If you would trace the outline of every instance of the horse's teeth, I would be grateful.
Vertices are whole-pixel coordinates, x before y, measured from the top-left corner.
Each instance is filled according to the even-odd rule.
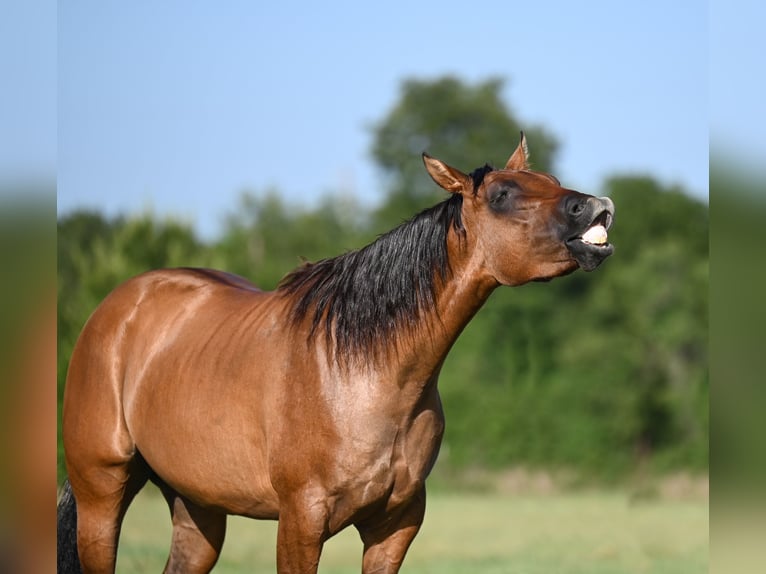
[[[606,243],[607,239],[607,232],[604,226],[599,224],[592,227],[587,230],[582,236],[582,240],[587,243],[596,244],[602,244]]]

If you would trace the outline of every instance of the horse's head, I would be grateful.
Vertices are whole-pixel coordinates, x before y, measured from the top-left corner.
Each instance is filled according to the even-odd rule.
[[[526,141],[522,132],[521,141],[503,169],[495,170],[487,166],[468,175],[424,153],[423,158],[428,172],[438,185],[450,192],[462,195],[462,221],[467,234],[475,240],[475,246],[484,254],[484,268],[499,282],[506,285],[519,285],[532,280],[546,280],[572,272],[578,267],[590,272],[614,251],[607,241],[607,230],[613,221],[614,205],[610,199],[595,197],[561,187],[559,181],[551,175],[529,170]]]

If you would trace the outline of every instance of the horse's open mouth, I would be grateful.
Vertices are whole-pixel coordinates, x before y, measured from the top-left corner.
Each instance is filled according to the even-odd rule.
[[[570,253],[584,271],[592,271],[607,257],[613,253],[614,247],[608,243],[607,229],[612,225],[612,214],[606,210],[602,210],[582,233],[569,239],[565,243]]]

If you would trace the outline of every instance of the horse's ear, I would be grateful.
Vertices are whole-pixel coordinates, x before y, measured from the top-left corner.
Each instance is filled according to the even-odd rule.
[[[472,190],[473,184],[471,178],[459,170],[450,166],[439,160],[428,155],[424,152],[422,156],[426,169],[434,181],[441,187],[451,193],[462,193]]]
[[[516,149],[510,157],[504,169],[515,170],[525,170],[529,169],[528,159],[529,155],[526,139],[524,132],[522,130],[520,141]]]

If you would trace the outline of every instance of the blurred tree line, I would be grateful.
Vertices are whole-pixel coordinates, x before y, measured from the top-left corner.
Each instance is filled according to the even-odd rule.
[[[568,469],[604,479],[617,478],[642,467],[659,472],[678,470],[706,471],[708,462],[708,206],[688,196],[681,188],[664,186],[650,177],[616,176],[606,181],[602,190],[580,190],[612,197],[617,207],[617,221],[609,236],[617,251],[593,274],[578,272],[550,283],[498,289],[463,333],[445,363],[439,384],[448,421],[439,466],[447,469],[524,467]],[[502,81],[494,79],[471,85],[447,76],[433,81],[406,80],[398,104],[373,128],[372,156],[382,172],[386,198],[376,209],[364,209],[354,198],[329,195],[311,209],[286,203],[276,190],[242,196],[219,239],[202,243],[188,224],[151,215],[109,218],[97,213],[77,212],[58,219],[58,384],[60,405],[69,357],[79,332],[90,313],[119,282],[148,269],[177,266],[208,266],[235,272],[270,290],[303,257],[314,260],[354,249],[443,198],[443,193],[427,176],[419,156],[424,150],[467,172],[488,162],[501,167],[515,146],[521,125],[501,99]],[[543,127],[524,125],[535,170],[555,172],[556,138]],[[63,474],[62,448],[59,438],[59,477]]]

